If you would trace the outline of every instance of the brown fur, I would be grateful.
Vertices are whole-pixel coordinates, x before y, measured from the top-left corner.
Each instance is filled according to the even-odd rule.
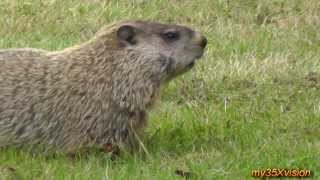
[[[95,146],[103,146],[107,144],[130,144],[130,139],[134,139],[134,133],[140,131],[146,125],[147,119],[146,110],[151,106],[163,83],[191,68],[195,59],[199,58],[202,54],[204,37],[200,34],[182,26],[170,25],[139,21],[128,21],[104,27],[97,35],[87,42],[61,51],[51,52],[35,49],[12,49],[0,50],[0,147],[11,145],[45,145],[46,149],[58,149],[69,152],[73,152],[80,149]],[[171,28],[181,31],[179,41],[168,43],[160,36],[161,32]],[[134,38],[130,39],[125,35],[118,35],[119,29],[126,25],[134,28]]]

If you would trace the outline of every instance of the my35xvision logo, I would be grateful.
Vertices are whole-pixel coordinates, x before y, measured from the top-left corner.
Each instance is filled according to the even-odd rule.
[[[272,168],[267,168],[269,169],[261,170],[252,170],[251,175],[253,177],[310,177],[311,175],[311,170],[301,169],[290,169]]]

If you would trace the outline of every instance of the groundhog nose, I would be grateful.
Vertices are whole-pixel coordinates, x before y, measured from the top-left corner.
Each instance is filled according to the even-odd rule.
[[[207,40],[206,37],[202,36],[201,35],[200,46],[203,48],[205,48],[207,44]]]
[[[205,36],[198,32],[195,32],[195,36],[196,42],[200,47],[204,49],[205,48],[207,44],[207,40]]]

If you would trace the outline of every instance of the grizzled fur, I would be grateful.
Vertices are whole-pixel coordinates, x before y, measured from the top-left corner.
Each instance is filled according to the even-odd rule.
[[[23,49],[10,49],[0,50],[0,147],[11,145],[45,145],[47,149],[58,149],[68,152],[74,152],[79,149],[108,144],[126,144],[129,139],[133,137],[135,132],[140,130],[146,125],[147,119],[146,111],[153,103],[163,83],[191,68],[195,59],[201,57],[206,43],[204,38],[201,34],[182,26],[170,25],[140,21],[128,21],[107,26],[98,32],[96,36],[87,42],[61,51],[51,52],[43,50],[29,48]],[[162,35],[167,31],[177,31],[179,36],[175,41],[172,37],[165,39]]]

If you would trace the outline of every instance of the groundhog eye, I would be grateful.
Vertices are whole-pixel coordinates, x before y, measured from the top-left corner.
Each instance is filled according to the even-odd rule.
[[[171,41],[175,41],[179,39],[179,33],[175,31],[168,31],[170,32],[165,32],[163,35],[163,36],[165,39],[166,40]]]

